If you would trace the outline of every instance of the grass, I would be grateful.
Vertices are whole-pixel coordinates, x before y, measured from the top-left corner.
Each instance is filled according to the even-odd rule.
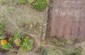
[[[65,48],[63,47],[59,48],[61,47],[53,48],[55,47],[46,48],[42,47],[44,48],[40,48],[39,52],[40,50],[40,55],[81,55],[81,47],[80,50],[78,46],[78,48],[71,47],[73,48]]]
[[[37,0],[32,4],[35,9],[39,11],[43,11],[45,8],[46,10],[46,8],[48,4],[48,0]]]
[[[12,1],[14,0],[9,0],[9,2],[5,0],[0,0],[1,5],[2,4],[5,4],[10,2],[14,2],[14,3],[22,5],[21,4],[25,5],[23,4],[29,4],[33,6],[33,8],[34,8],[38,11],[44,11],[46,8],[48,4],[48,0],[18,0]]]
[[[24,33],[27,34],[32,35],[32,38],[37,40],[36,41],[36,42],[40,42],[40,36],[43,35],[43,34],[45,30],[45,25],[43,25],[47,23],[45,22],[47,18],[46,14],[47,16],[46,11],[40,12],[39,12],[32,8],[29,4],[27,5],[21,4],[23,5],[18,5],[16,1],[15,2],[11,0],[9,2],[11,3],[9,3],[5,1],[7,3],[1,4],[0,3],[1,8],[0,6],[0,20],[3,20],[4,24],[5,22],[6,28],[5,26],[6,29],[4,30],[8,32],[6,33],[14,34],[14,33],[17,29],[20,34],[21,31],[24,35]],[[11,49],[14,50],[9,52],[13,53],[11,52],[16,52],[16,50],[15,49]],[[25,50],[26,48],[24,45],[23,43],[23,49],[25,47]],[[28,48],[27,46],[28,49],[31,49],[33,47]],[[14,44],[13,41],[12,43]],[[23,26],[24,25],[26,26]]]
[[[52,45],[47,47],[47,46],[44,46],[43,49],[41,48],[42,49],[41,51],[41,55],[42,55],[42,52],[45,51],[46,55],[83,55],[82,52],[84,52],[84,48],[85,46],[82,47],[82,44],[79,44],[79,45],[74,45],[66,42],[66,41],[62,41],[58,39],[53,39],[54,38],[50,39],[48,38],[48,40],[46,44],[51,45]],[[49,43],[49,44],[48,43]],[[43,50],[44,49],[44,50]],[[40,50],[39,50],[40,51]]]

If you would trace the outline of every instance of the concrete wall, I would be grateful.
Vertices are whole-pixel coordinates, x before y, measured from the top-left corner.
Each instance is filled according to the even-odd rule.
[[[50,8],[49,13],[50,13],[49,16],[49,20],[48,23],[49,21],[48,27],[48,31],[47,29],[48,32],[46,33],[50,36],[54,36],[68,39],[81,41],[85,39],[85,0],[51,0],[50,4]]]

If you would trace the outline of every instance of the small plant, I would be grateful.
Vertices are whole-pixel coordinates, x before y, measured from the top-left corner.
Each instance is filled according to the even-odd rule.
[[[11,47],[11,45],[7,40],[5,36],[1,36],[0,39],[1,39],[0,42],[1,48],[4,50],[9,50]]]
[[[47,55],[47,49],[43,47],[40,47],[39,52],[40,50],[40,55]]]
[[[32,4],[35,9],[39,11],[43,11],[47,6],[48,5],[48,1],[46,0],[37,0]]]
[[[0,22],[0,41],[1,49],[5,50],[9,50],[11,46],[11,45],[7,40],[5,35],[4,37],[4,30],[5,26],[4,28],[4,23]]]
[[[5,35],[4,37],[4,23],[0,22],[0,41],[1,49],[5,50],[9,50],[11,46],[9,42],[7,40]]]
[[[24,40],[23,38],[21,49],[25,51],[29,51],[33,49],[33,40],[29,39],[28,37],[24,37]]]
[[[20,33],[16,33],[14,36],[14,43],[16,46],[20,46],[21,44],[21,37]]]
[[[21,34],[20,33],[16,33],[14,36],[14,38],[12,38],[14,44],[20,48],[21,50],[28,51],[32,50],[33,46],[33,40],[28,38],[27,36],[21,36]]]

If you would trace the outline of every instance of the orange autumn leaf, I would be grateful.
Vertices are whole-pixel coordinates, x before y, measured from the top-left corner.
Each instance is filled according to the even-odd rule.
[[[1,45],[3,45],[7,44],[7,40],[1,40]]]

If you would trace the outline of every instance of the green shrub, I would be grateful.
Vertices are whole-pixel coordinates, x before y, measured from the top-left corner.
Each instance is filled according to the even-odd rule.
[[[46,0],[37,0],[32,4],[35,9],[39,11],[43,11],[47,6],[48,5],[48,1]]]

